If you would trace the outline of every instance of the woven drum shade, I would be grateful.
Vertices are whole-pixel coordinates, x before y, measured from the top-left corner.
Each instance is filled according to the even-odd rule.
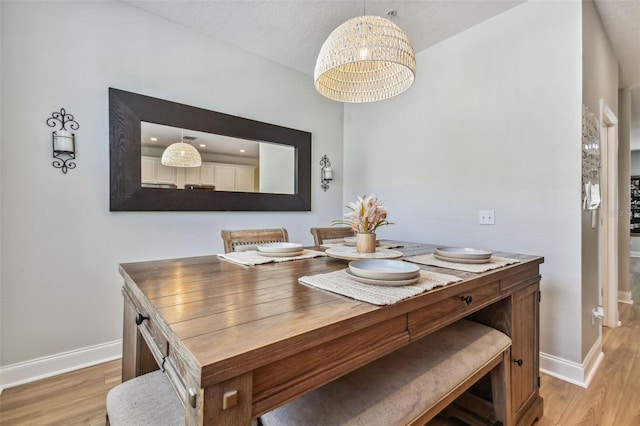
[[[314,76],[316,90],[324,96],[337,101],[355,103],[379,101],[398,95],[410,87],[415,79],[416,66],[414,50],[405,33],[395,24],[387,19],[377,16],[360,16],[344,22],[332,32],[322,46],[316,64]]]
[[[202,162],[200,154],[195,147],[183,142],[180,142],[169,145],[162,154],[161,164],[174,167],[200,167]]]

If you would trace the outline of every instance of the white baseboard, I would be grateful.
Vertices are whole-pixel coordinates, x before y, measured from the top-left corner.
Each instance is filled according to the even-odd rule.
[[[632,295],[633,294],[629,291],[619,291],[618,294],[618,300],[620,303],[633,304]]]
[[[640,257],[640,252],[631,251],[630,253],[630,257]]]
[[[546,374],[582,387],[587,388],[604,357],[602,350],[602,340],[600,336],[585,358],[584,362],[580,364],[569,361],[550,355],[540,352],[540,371]]]
[[[93,346],[27,361],[6,366],[0,367],[0,394],[3,389],[34,381],[98,364],[116,359],[121,358],[122,354],[122,339]]]

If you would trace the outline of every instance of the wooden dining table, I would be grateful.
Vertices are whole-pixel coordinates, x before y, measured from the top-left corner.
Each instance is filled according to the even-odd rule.
[[[119,270],[123,278],[124,311],[122,377],[124,381],[159,368],[165,371],[184,407],[187,425],[249,425],[252,419],[462,318],[468,318],[494,327],[509,335],[513,341],[511,381],[513,417],[519,425],[529,425],[542,416],[543,403],[539,393],[539,267],[544,261],[540,256],[495,252],[494,256],[517,259],[516,263],[485,272],[476,273],[420,264],[422,269],[456,276],[461,280],[388,305],[379,306],[299,283],[298,278],[347,268],[348,261],[325,256],[309,259],[245,266],[222,259],[215,255],[120,264]],[[461,409],[482,417],[488,405],[481,392],[459,399]],[[397,241],[405,257],[434,252],[436,245]]]

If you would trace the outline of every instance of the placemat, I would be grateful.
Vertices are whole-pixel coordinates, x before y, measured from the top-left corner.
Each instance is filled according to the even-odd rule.
[[[359,283],[352,278],[347,273],[345,269],[328,273],[301,277],[298,281],[303,284],[323,289],[358,300],[377,305],[389,305],[432,289],[436,287],[440,287],[455,282],[463,280],[454,276],[421,270],[421,277],[415,284],[403,286],[382,286]]]
[[[218,257],[236,263],[250,266],[275,262],[283,262],[296,260],[307,259],[323,256],[327,256],[324,252],[305,249],[301,255],[286,257],[274,257],[264,256],[255,250],[218,254]]]
[[[519,263],[520,261],[516,259],[505,258],[492,256],[488,263],[480,264],[470,264],[445,261],[438,259],[431,252],[430,254],[420,255],[402,258],[403,260],[415,263],[463,271],[477,273],[484,272],[506,266],[510,264]]]

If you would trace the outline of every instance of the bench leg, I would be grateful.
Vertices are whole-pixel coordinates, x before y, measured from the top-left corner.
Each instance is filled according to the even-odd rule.
[[[505,426],[510,426],[514,425],[511,395],[511,347],[502,353],[502,362],[491,371],[491,380],[492,396],[496,420],[500,422]]]

